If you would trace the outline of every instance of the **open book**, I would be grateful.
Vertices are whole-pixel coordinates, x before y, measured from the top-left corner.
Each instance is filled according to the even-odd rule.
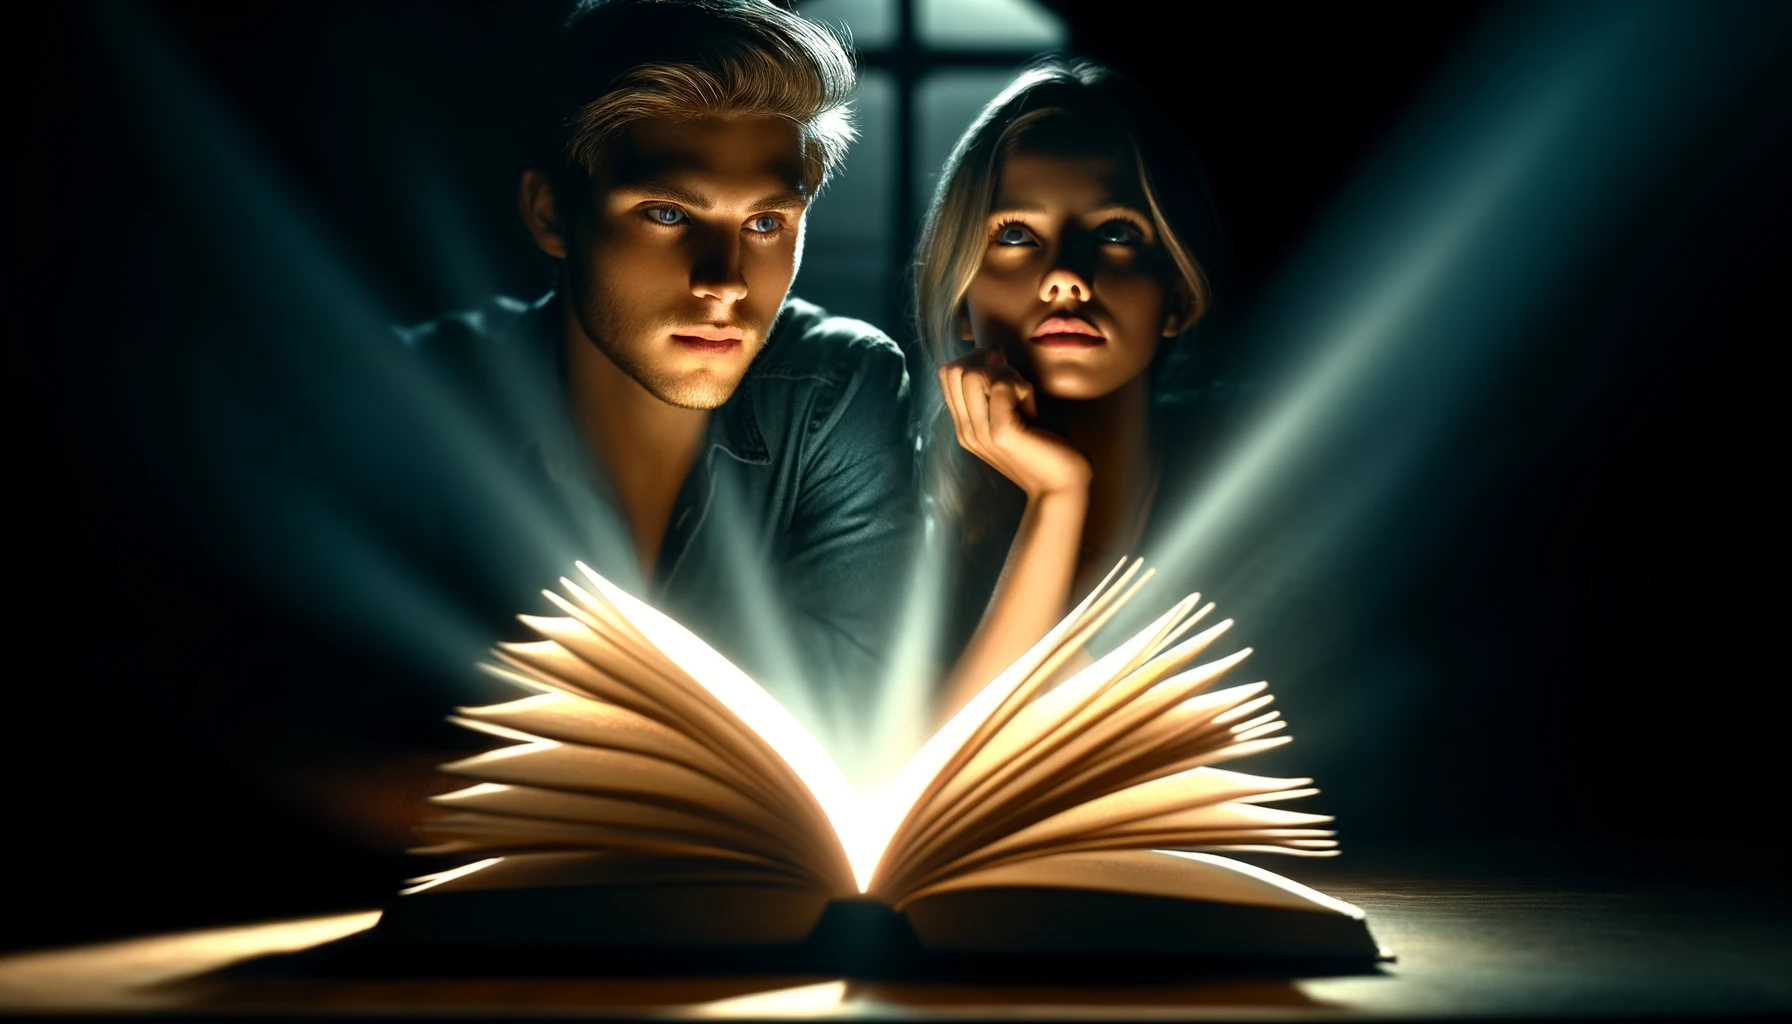
[[[433,843],[418,852],[477,857],[460,867],[415,879],[385,915],[380,930],[415,940],[556,945],[709,947],[803,942],[833,906],[873,901],[930,952],[961,954],[1135,953],[1376,957],[1360,910],[1268,871],[1218,854],[1241,851],[1326,856],[1336,853],[1327,817],[1271,805],[1314,793],[1307,779],[1265,778],[1213,766],[1287,742],[1263,684],[1215,686],[1249,651],[1192,664],[1228,630],[1229,620],[1199,629],[1212,607],[1190,596],[1116,649],[1052,686],[1061,669],[1147,579],[1138,562],[1118,568],[1056,627],[944,725],[880,794],[856,794],[818,741],[763,689],[688,631],[581,565],[585,583],[562,580],[561,617],[522,617],[543,639],[500,646],[489,670],[532,694],[511,702],[460,711],[459,723],[516,742],[442,768],[476,783],[432,800],[450,812],[421,826]]]

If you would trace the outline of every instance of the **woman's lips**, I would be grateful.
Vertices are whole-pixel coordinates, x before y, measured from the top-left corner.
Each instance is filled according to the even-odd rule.
[[[1033,344],[1051,348],[1086,348],[1105,344],[1105,338],[1092,324],[1079,318],[1054,316],[1041,323],[1030,339]]]

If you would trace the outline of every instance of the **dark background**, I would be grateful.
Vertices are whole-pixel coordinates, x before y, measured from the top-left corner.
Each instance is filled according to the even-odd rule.
[[[1719,118],[1667,167],[1640,168],[1648,196],[1567,299],[1534,321],[1536,336],[1494,381],[1467,429],[1523,439],[1518,455],[1468,475],[1434,469],[1448,530],[1376,610],[1384,626],[1339,660],[1339,688],[1391,657],[1418,681],[1350,756],[1326,778],[1353,848],[1376,852],[1449,842],[1610,844],[1616,861],[1760,839],[1776,799],[1777,603],[1782,507],[1766,495],[1786,463],[1780,418],[1787,93],[1783,72]],[[394,722],[430,703],[428,674],[369,637],[351,638],[275,600],[230,556],[174,459],[141,457],[145,404],[116,397],[176,380],[186,338],[232,315],[208,304],[208,275],[259,256],[253,235],[228,252],[170,218],[170,184],[143,170],[143,125],[131,122],[87,4],[32,14],[14,206],[15,424],[15,653],[5,706],[9,899],[0,944],[18,946],[379,903],[406,869],[387,836],[357,832],[307,803],[316,754],[376,759],[389,729],[394,752],[413,753],[417,737]],[[469,301],[468,279],[528,294],[546,279],[512,213],[509,110],[526,46],[559,19],[562,4],[165,4],[142,7],[385,301],[393,320],[415,320]],[[1202,153],[1228,236],[1239,307],[1247,309],[1445,61],[1496,6],[1190,4],[1175,29],[1154,22],[1143,4],[1062,0],[1073,48],[1108,59],[1175,98]],[[457,210],[489,273],[456,278],[428,219],[445,206]],[[345,684],[365,699],[323,712],[309,706]],[[1399,545],[1398,524],[1374,542]]]

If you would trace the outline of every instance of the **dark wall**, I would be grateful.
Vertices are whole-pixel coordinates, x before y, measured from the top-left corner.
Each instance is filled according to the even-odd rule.
[[[255,526],[217,522],[181,466],[206,454],[147,450],[177,436],[192,411],[154,398],[204,370],[205,339],[228,335],[257,293],[215,288],[282,241],[170,219],[195,193],[272,171],[268,199],[323,240],[391,320],[414,320],[491,290],[531,292],[545,271],[514,222],[507,117],[526,43],[557,20],[561,4],[173,5],[80,6],[34,13],[28,145],[14,197],[14,306],[26,312],[13,349],[24,354],[13,452],[20,468],[21,649],[7,704],[6,774],[15,784],[8,878],[59,895],[60,904],[8,911],[0,943],[28,945],[212,921],[378,903],[405,869],[386,835],[364,835],[306,804],[317,754],[352,762],[448,739],[406,720],[435,693],[427,673],[368,635],[350,636],[270,597],[218,532]],[[1421,682],[1364,744],[1360,774],[1332,779],[1353,835],[1386,844],[1437,837],[1676,836],[1702,842],[1749,810],[1770,770],[1771,720],[1763,713],[1778,526],[1763,485],[1783,473],[1772,358],[1785,343],[1776,257],[1788,224],[1783,76],[1710,125],[1665,167],[1648,168],[1647,202],[1601,246],[1608,259],[1534,322],[1534,340],[1503,368],[1460,431],[1522,440],[1490,468],[1434,466],[1438,506],[1392,518],[1347,565],[1359,570],[1423,532],[1426,554],[1385,597],[1361,657],[1339,658],[1339,686],[1393,648]],[[1076,43],[1174,96],[1205,159],[1229,239],[1239,309],[1263,295],[1316,222],[1489,7],[1412,16],[1407,6],[1193,5],[1174,29],[1154,25],[1146,4],[1060,2]],[[229,154],[186,153],[197,179],[166,181],[147,151],[192,126],[178,106],[147,121],[100,22],[124,10],[239,133]],[[1706,781],[1669,805],[1689,771]]]

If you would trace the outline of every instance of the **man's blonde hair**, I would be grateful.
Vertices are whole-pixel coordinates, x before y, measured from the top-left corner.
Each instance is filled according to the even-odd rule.
[[[558,159],[566,170],[593,176],[604,163],[610,143],[633,124],[645,120],[676,122],[711,116],[768,116],[788,120],[803,133],[806,190],[812,197],[838,167],[855,135],[848,98],[856,83],[848,51],[828,30],[766,0],[600,0],[576,6],[556,69]]]

